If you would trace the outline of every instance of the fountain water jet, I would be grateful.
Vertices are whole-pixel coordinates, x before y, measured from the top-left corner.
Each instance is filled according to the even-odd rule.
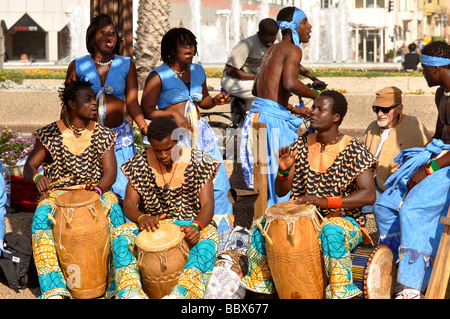
[[[69,17],[69,21],[68,25],[69,27],[70,41],[70,60],[89,54],[86,48],[86,31],[90,23],[90,12],[89,7],[85,6],[74,5],[67,10],[65,14]]]

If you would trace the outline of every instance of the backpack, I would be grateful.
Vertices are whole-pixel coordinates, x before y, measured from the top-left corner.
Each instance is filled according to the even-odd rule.
[[[27,287],[35,287],[39,285],[37,272],[33,258],[32,243],[31,239],[18,233],[11,232],[5,234],[2,252],[0,259],[0,265],[11,289],[19,293],[19,289],[23,289]]]

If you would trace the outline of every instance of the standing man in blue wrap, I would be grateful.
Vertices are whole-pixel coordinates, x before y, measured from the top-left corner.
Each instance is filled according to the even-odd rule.
[[[253,188],[254,179],[252,145],[251,135],[249,131],[250,124],[258,122],[266,123],[267,137],[267,172],[262,172],[263,174],[267,173],[268,187],[268,206],[290,199],[288,194],[280,198],[275,194],[274,187],[278,166],[277,161],[277,149],[290,144],[298,137],[298,129],[302,122],[299,116],[308,116],[309,109],[304,108],[289,104],[289,99],[292,94],[303,97],[314,99],[320,95],[320,91],[310,89],[298,79],[299,75],[307,72],[305,68],[301,66],[302,52],[299,44],[309,42],[311,27],[304,12],[296,7],[285,7],[277,14],[277,22],[282,32],[282,40],[273,46],[266,52],[255,80],[253,90],[256,99],[244,122],[242,133],[240,151],[240,157],[247,187]],[[318,84],[319,89],[325,89],[326,84],[314,77],[314,82]]]
[[[438,111],[435,134],[432,141],[423,148],[418,147],[404,150],[394,160],[399,163],[399,170],[388,179],[384,185],[390,185],[374,204],[374,212],[382,244],[389,246],[398,260],[398,273],[397,277],[399,292],[396,299],[421,299],[429,281],[444,225],[440,223],[440,218],[448,212],[450,201],[450,142],[450,46],[444,41],[434,41],[425,46],[422,52],[421,61],[425,78],[430,87],[439,86],[436,92],[435,100]]]

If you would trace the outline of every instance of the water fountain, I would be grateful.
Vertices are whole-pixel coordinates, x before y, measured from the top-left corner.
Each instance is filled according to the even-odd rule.
[[[67,9],[66,14],[69,19],[68,27],[69,25],[70,43],[70,61],[78,57],[88,54],[85,41],[86,35],[86,31],[90,23],[90,11],[88,6],[73,5]]]
[[[320,9],[320,1],[316,0],[311,3],[309,8],[304,10],[312,27],[311,38],[309,44],[301,45],[305,52],[303,60],[306,62],[349,62],[351,55],[350,49],[351,33],[349,22],[349,13],[347,1],[340,1],[338,7],[332,6],[325,9]]]

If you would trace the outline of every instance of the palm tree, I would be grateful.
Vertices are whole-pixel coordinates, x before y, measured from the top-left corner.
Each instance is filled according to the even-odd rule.
[[[160,57],[160,44],[162,37],[170,28],[169,21],[169,13],[170,5],[168,0],[139,0],[138,17],[136,35],[136,42],[134,48],[134,53],[136,61],[136,65],[138,76],[139,87],[143,88],[146,78],[150,71],[161,64]]]

